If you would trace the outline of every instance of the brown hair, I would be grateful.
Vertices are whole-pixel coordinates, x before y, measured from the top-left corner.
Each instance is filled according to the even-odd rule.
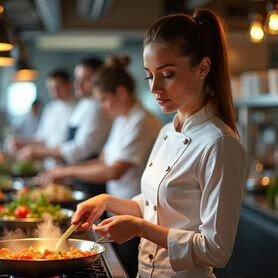
[[[64,82],[64,83],[68,83],[72,81],[71,80],[70,76],[68,72],[62,69],[58,69],[56,70],[55,70],[50,73],[49,73],[47,78],[50,79],[58,79]]]
[[[179,46],[182,55],[190,57],[191,66],[197,66],[205,56],[211,59],[211,68],[205,80],[206,91],[211,93],[206,94],[206,101],[211,103],[215,114],[219,117],[233,130],[237,133],[230,82],[230,78],[228,68],[227,50],[226,33],[226,29],[221,19],[209,9],[200,9],[195,12],[193,17],[183,14],[174,14],[163,17],[153,24],[148,31],[145,37],[144,46],[152,42],[167,44],[171,43]]]
[[[130,60],[128,56],[111,56],[106,60],[105,65],[102,66],[97,73],[94,82],[94,86],[98,87],[102,92],[107,93],[115,93],[118,86],[122,86],[127,89],[129,93],[133,94],[135,89],[135,83],[133,79],[130,75],[126,70],[126,67],[130,64]]]
[[[98,58],[92,57],[88,57],[90,58],[85,58],[79,61],[77,65],[79,65],[83,66],[87,68],[90,68],[93,72],[98,70],[103,64],[103,61]]]

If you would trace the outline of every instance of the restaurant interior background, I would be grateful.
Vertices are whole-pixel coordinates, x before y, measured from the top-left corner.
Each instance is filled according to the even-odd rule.
[[[278,164],[278,35],[266,28],[266,21],[269,17],[269,12],[276,9],[276,1],[226,0],[32,0],[2,0],[3,8],[1,16],[1,22],[15,48],[9,53],[15,58],[14,65],[8,67],[0,66],[0,140],[2,141],[9,131],[10,124],[17,124],[28,110],[33,100],[38,96],[45,104],[49,100],[45,85],[45,80],[48,73],[57,68],[64,68],[72,72],[77,61],[90,55],[102,57],[112,54],[126,54],[131,57],[132,63],[129,69],[136,79],[138,95],[146,107],[155,113],[166,122],[173,116],[163,116],[149,91],[148,84],[145,80],[142,59],[142,44],[144,33],[154,20],[163,15],[174,12],[182,12],[191,13],[196,7],[210,7],[225,19],[229,30],[229,47],[228,51],[236,113],[242,142],[248,152],[250,173],[247,182],[238,235],[233,255],[226,269],[218,271],[220,277],[278,277],[278,197],[274,198],[278,191]],[[27,63],[29,67],[35,70],[36,78],[30,81],[16,81],[16,66],[19,59]],[[256,33],[259,37],[251,39],[249,31],[255,20],[257,25],[263,27]],[[276,15],[278,21],[278,9]]]

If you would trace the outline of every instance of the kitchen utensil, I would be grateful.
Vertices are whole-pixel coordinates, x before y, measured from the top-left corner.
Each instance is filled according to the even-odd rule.
[[[103,237],[99,238],[99,239],[94,242],[96,243],[108,243],[115,242],[111,239],[105,239],[105,237]]]
[[[59,240],[56,247],[56,251],[60,250],[64,243],[67,238],[83,223],[81,222],[77,223],[79,224],[71,224],[69,228],[65,231]]]

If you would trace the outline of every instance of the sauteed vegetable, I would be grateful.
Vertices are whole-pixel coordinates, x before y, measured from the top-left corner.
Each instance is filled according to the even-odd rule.
[[[80,258],[95,255],[97,254],[97,251],[83,251],[77,248],[72,247],[68,250],[52,251],[46,249],[42,251],[38,249],[33,247],[28,247],[30,248],[20,250],[13,253],[10,249],[6,248],[1,248],[0,251],[0,259],[9,260],[56,260],[67,259]]]
[[[59,205],[53,205],[49,203],[46,196],[42,194],[37,200],[32,200],[29,196],[20,198],[11,202],[8,204],[0,208],[0,218],[3,220],[12,220],[26,218],[37,218],[41,219],[50,218],[53,220],[61,220],[66,218],[67,216],[64,214]]]

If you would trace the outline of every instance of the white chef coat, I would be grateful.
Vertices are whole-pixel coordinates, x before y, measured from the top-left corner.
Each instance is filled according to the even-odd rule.
[[[24,118],[20,124],[15,128],[15,134],[18,136],[28,139],[33,139],[38,129],[40,120],[40,115],[36,115],[31,112],[33,111],[29,111],[24,117]]]
[[[42,141],[47,147],[52,148],[56,147],[67,139],[68,129],[69,120],[75,106],[75,102],[71,100],[66,102],[61,100],[53,100],[44,107],[43,111],[38,129],[36,133],[36,139]]]
[[[245,153],[233,131],[223,122],[213,114],[210,107],[206,106],[190,117],[183,126],[181,132],[176,132],[175,125],[177,118],[171,123],[166,125],[161,131],[150,156],[147,166],[142,177],[142,193],[134,198],[138,203],[145,219],[153,223],[170,228],[168,235],[168,251],[145,239],[141,238],[139,258],[139,277],[177,277],[194,278],[215,277],[212,271],[212,267],[223,267],[229,258],[231,254],[239,220],[242,194],[247,172]]]
[[[69,127],[77,127],[76,132],[73,139],[65,142],[60,146],[60,150],[65,161],[69,163],[73,163],[79,161],[89,158],[93,155],[99,155],[107,139],[110,130],[111,124],[111,120],[102,108],[97,100],[91,97],[80,99],[76,107],[73,112],[71,117],[69,121]]]
[[[152,147],[162,125],[160,121],[148,111],[143,108],[141,104],[137,103],[131,109],[127,115],[118,117],[114,120],[109,138],[104,148],[104,158],[106,164],[111,165],[118,161],[126,162],[132,164],[132,165],[120,179],[116,180],[107,181],[107,192],[115,197],[126,198],[131,198],[140,192],[140,179]]]

